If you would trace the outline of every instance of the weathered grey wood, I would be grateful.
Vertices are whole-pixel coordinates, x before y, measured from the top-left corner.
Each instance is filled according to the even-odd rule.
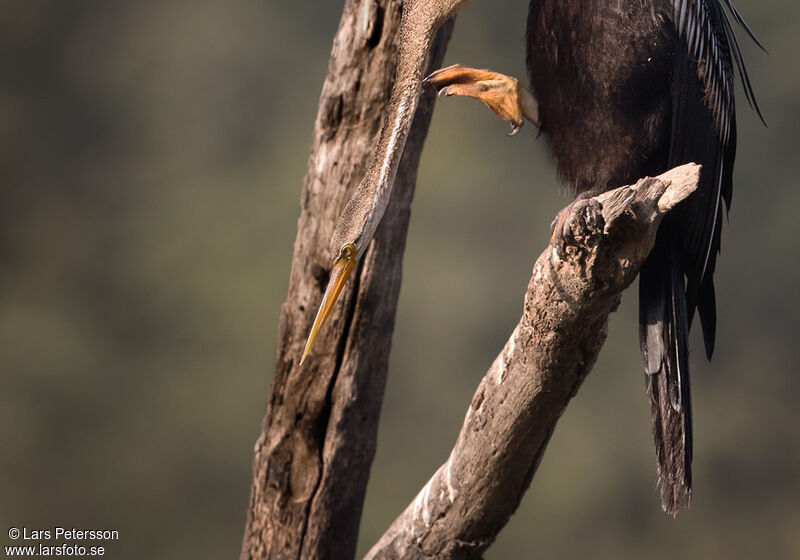
[[[619,188],[591,199],[577,201],[568,215],[568,230],[555,247],[548,247],[536,261],[524,301],[524,313],[506,345],[483,378],[469,406],[460,435],[447,461],[439,468],[418,495],[370,551],[366,559],[419,559],[478,558],[487,549],[519,504],[534,475],[558,419],[592,367],[606,336],[609,315],[617,306],[622,292],[634,279],[654,243],[657,227],[665,213],[696,189],[700,167],[690,163],[657,177],[640,180],[635,186]]]
[[[241,554],[242,559],[353,558],[355,551],[360,516],[373,456],[401,275],[402,258],[418,163],[433,107],[433,94],[427,94],[421,99],[398,172],[391,201],[379,231],[318,340],[312,356],[299,368],[298,361],[328,279],[331,256],[327,250],[335,221],[364,172],[382,126],[393,79],[402,1],[398,0],[347,0],[334,44],[318,110],[307,174],[304,183],[288,295],[280,314],[277,355],[267,411],[255,449],[251,494]],[[441,28],[431,55],[431,68],[439,66],[453,26],[450,22]]]

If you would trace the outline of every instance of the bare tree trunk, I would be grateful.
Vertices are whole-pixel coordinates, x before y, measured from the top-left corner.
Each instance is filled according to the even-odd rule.
[[[632,187],[622,187],[591,199],[578,201],[567,215],[569,233],[542,254],[535,263],[525,299],[523,316],[503,349],[480,384],[467,411],[462,430],[449,457],[368,554],[366,559],[427,559],[480,558],[518,506],[535,473],[557,421],[591,369],[605,339],[609,315],[617,306],[623,290],[633,281],[654,243],[657,229],[663,215],[695,190],[700,173],[698,165],[686,164],[655,179],[644,179]]]
[[[327,248],[336,219],[363,175],[381,129],[393,80],[402,0],[347,0],[335,40],[317,115],[307,175],[304,182],[288,295],[281,311],[276,362],[267,411],[255,449],[251,494],[241,554],[242,559],[352,558],[355,553],[361,511],[374,452],[401,275],[401,264],[418,163],[432,112],[434,95],[427,94],[421,99],[396,178],[392,199],[374,240],[317,342],[312,357],[299,368],[301,352],[327,283],[331,258]],[[440,67],[453,22],[443,25],[431,54],[431,67]]]

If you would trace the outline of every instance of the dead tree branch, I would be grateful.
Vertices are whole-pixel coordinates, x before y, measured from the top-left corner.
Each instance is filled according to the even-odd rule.
[[[313,358],[298,368],[301,353],[328,280],[331,258],[328,248],[335,222],[364,172],[382,126],[394,76],[402,0],[347,0],[335,41],[319,105],[308,168],[301,196],[301,207],[287,299],[281,310],[276,363],[267,410],[255,448],[252,485],[241,555],[241,559],[349,559],[354,556],[361,511],[374,452],[401,275],[402,257],[419,159],[432,112],[434,95],[426,94],[420,101],[395,181],[392,199],[377,235],[318,340]],[[431,53],[431,69],[440,66],[452,28],[450,22],[442,27]]]
[[[479,558],[518,506],[535,473],[557,421],[594,364],[606,336],[609,314],[617,307],[623,290],[630,285],[655,241],[656,230],[664,214],[695,190],[700,171],[697,165],[687,164],[661,175],[575,203],[567,230],[556,247],[548,247],[536,261],[526,294],[522,318],[480,384],[467,411],[460,435],[449,457],[368,554],[367,559],[416,559]]]

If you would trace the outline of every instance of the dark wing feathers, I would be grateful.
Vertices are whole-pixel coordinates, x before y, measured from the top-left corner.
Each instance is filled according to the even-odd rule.
[[[687,277],[687,290],[690,323],[696,307],[701,314],[714,315],[708,302],[702,301],[702,296],[714,293],[710,283],[720,245],[722,201],[728,209],[732,198],[732,174],[736,143],[734,89],[735,67],[740,74],[748,102],[758,111],[758,106],[728,14],[755,40],[754,35],[730,0],[672,0],[673,20],[680,47],[675,57],[673,73],[673,118],[670,166],[692,161],[703,164],[699,191],[681,210],[680,246],[682,253],[682,267]],[[714,336],[713,318],[703,318],[707,354],[712,353]]]
[[[750,105],[756,112],[763,123],[766,124],[757,102],[756,98],[739,45],[731,24],[729,20],[723,12],[722,17],[726,36],[730,45],[733,58],[742,81],[746,99]],[[739,26],[744,29],[749,38],[765,52],[765,48],[760,42],[744,19],[735,7],[731,0],[724,0],[725,5]]]
[[[697,66],[697,71],[705,87],[706,103],[713,113],[715,125],[723,142],[727,141],[729,134],[729,125],[733,119],[733,77],[728,37],[729,24],[719,0],[673,0],[673,21],[679,36],[685,45],[692,60]]]
[[[647,389],[651,402],[662,505],[671,515],[690,502],[691,493],[692,428],[688,360],[688,331],[695,311],[699,312],[707,356],[713,353],[716,319],[713,273],[720,246],[723,201],[728,208],[732,197],[732,175],[736,141],[734,94],[734,68],[740,73],[748,102],[758,111],[751,84],[726,10],[754,38],[730,0],[671,0],[675,42],[672,73],[672,121],[669,161],[669,168],[688,162],[701,163],[702,169],[697,192],[662,221],[654,248],[640,272],[640,338],[647,377]]]
[[[720,131],[723,142],[729,141],[729,131],[727,127],[734,119],[733,93],[734,81],[733,64],[741,77],[746,100],[759,116],[763,120],[737,38],[725,9],[730,13],[733,19],[760,48],[766,51],[749,26],[735,7],[731,0],[672,0],[673,20],[676,29],[686,45],[694,61],[698,62],[698,72],[702,77],[709,95],[708,104],[714,113],[715,123]]]

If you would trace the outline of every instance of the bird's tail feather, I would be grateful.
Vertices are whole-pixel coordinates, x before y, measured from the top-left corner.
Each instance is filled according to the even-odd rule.
[[[670,223],[667,217],[660,227],[656,245],[640,271],[640,342],[645,368],[647,393],[651,403],[654,439],[658,468],[658,486],[664,511],[674,516],[680,508],[689,506],[691,498],[692,423],[688,360],[688,324],[685,281],[673,244],[669,243]]]

